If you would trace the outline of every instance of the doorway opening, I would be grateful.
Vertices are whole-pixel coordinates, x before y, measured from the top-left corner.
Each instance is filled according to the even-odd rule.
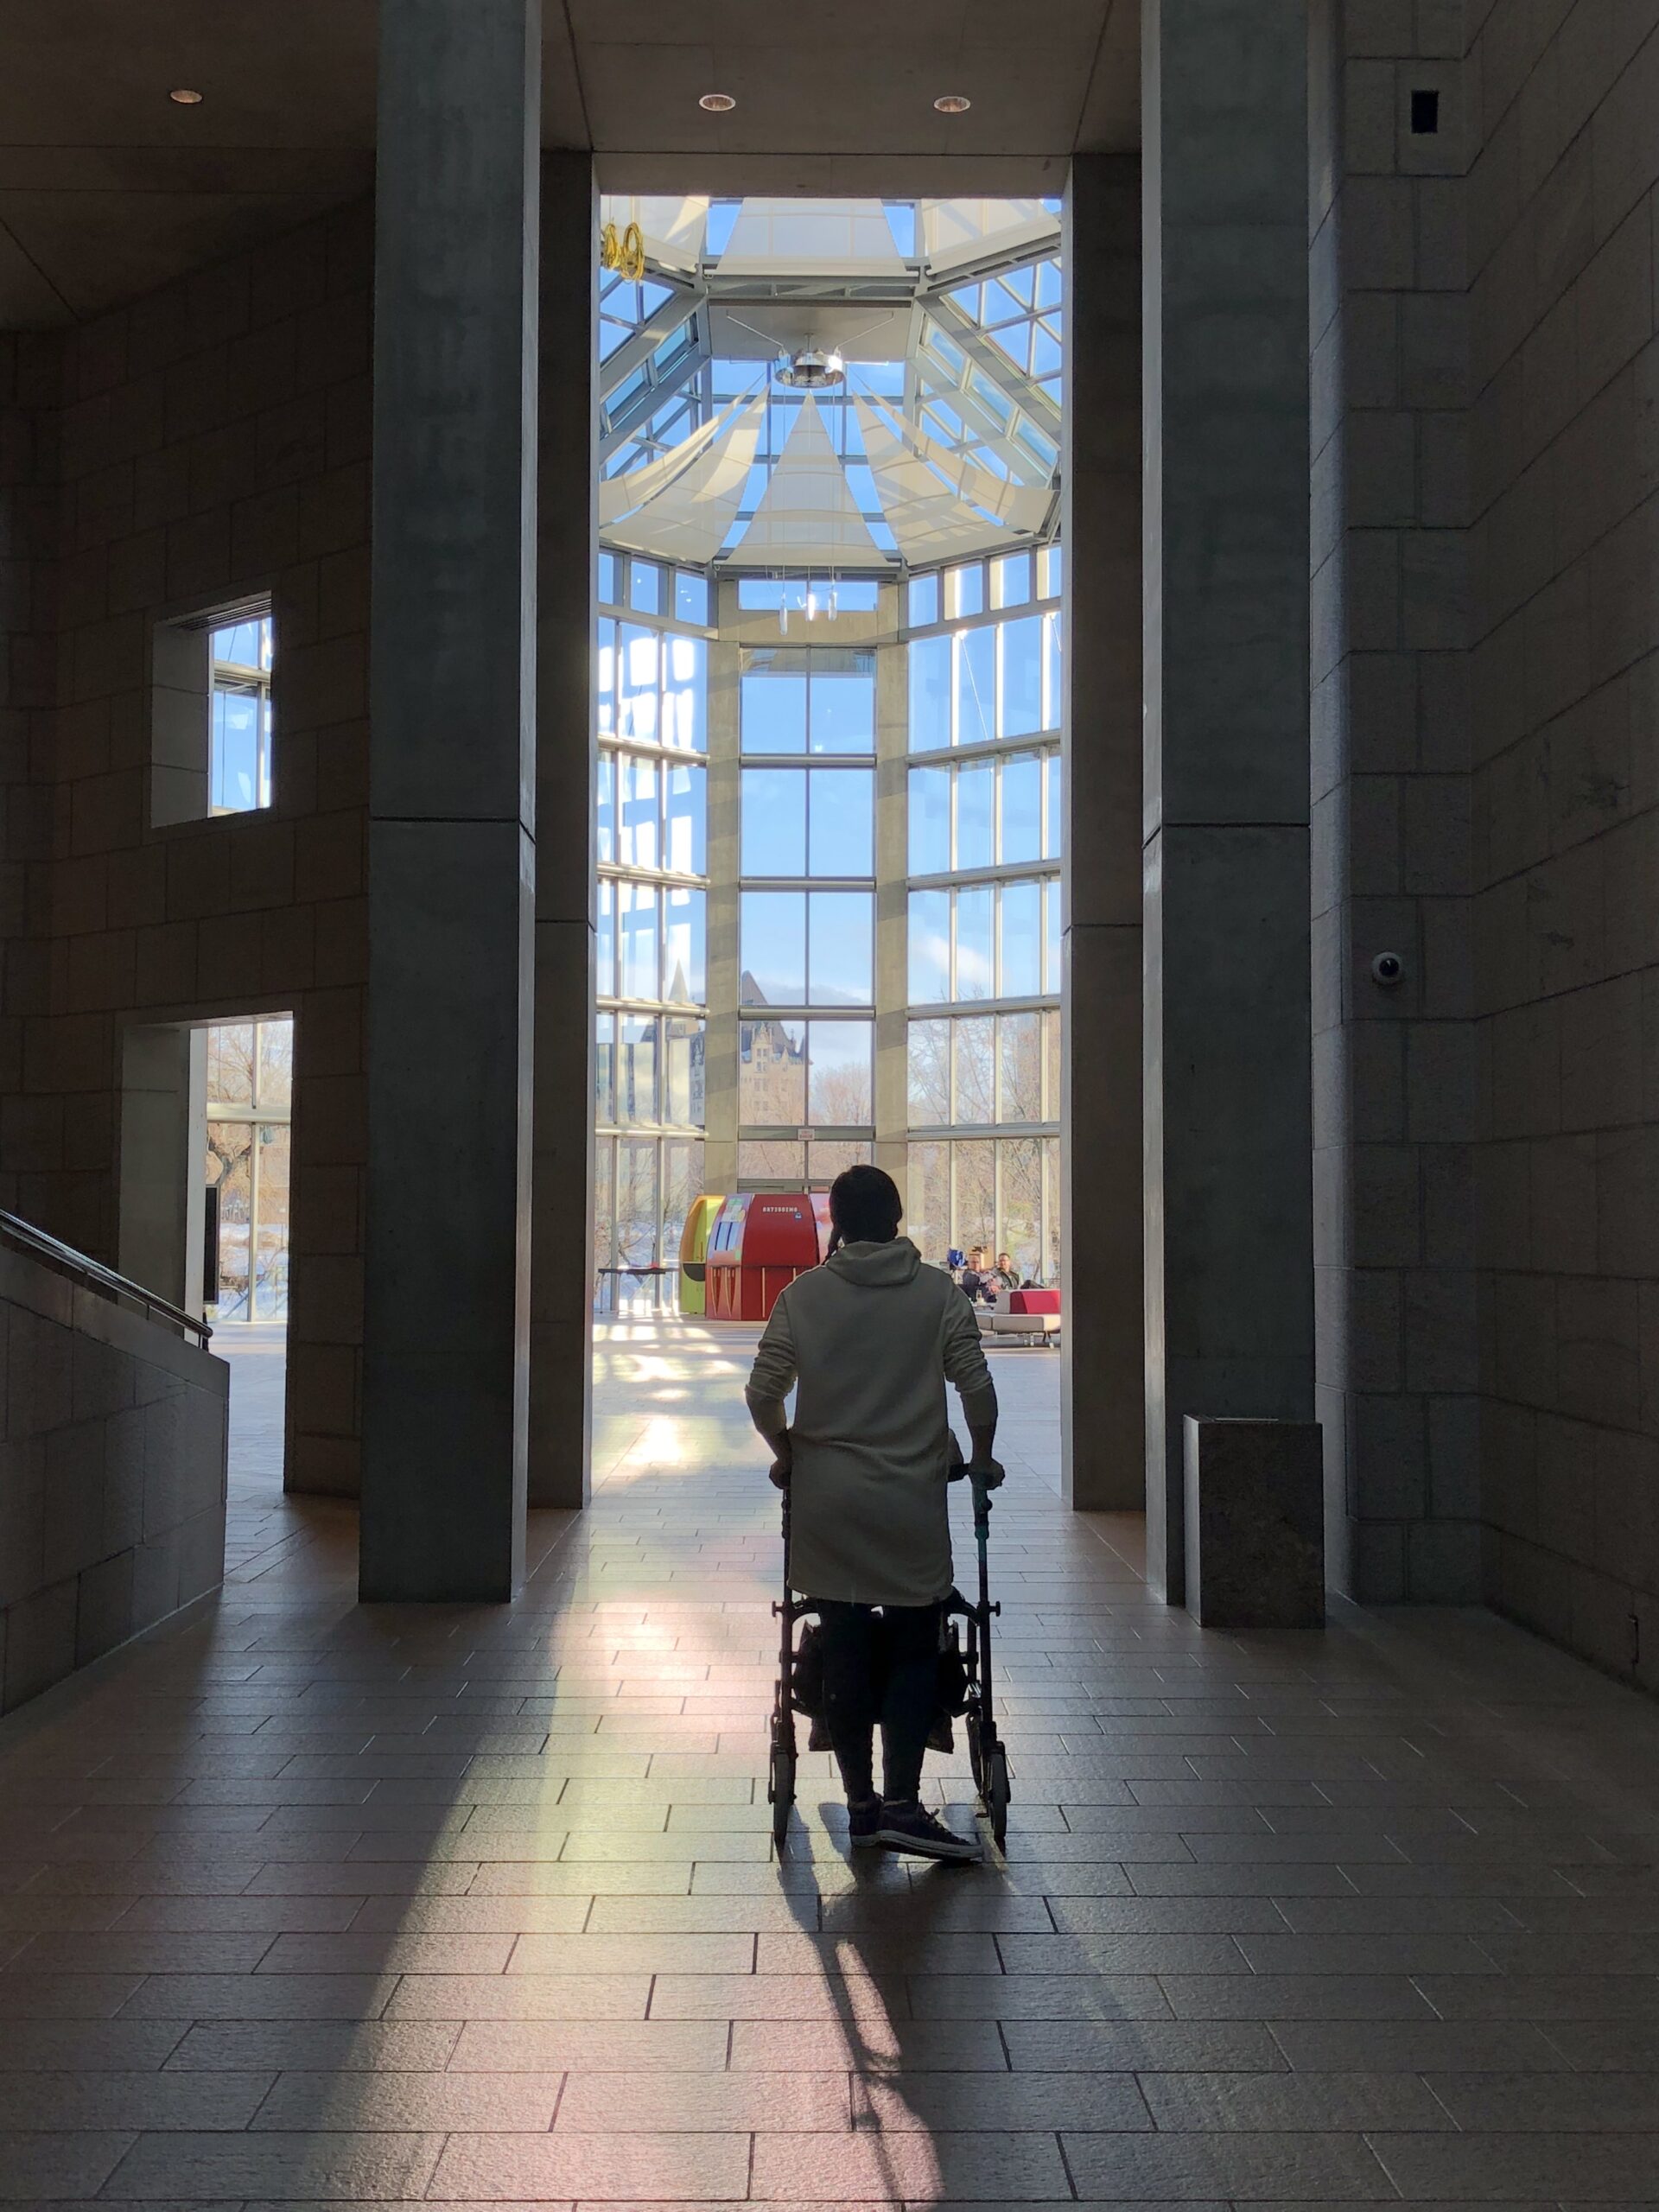
[[[123,1063],[119,1262],[122,1272],[210,1324],[212,1351],[230,1361],[232,1481],[268,1504],[282,1493],[286,1450],[295,1019],[287,1010],[243,1016],[131,1027],[125,1034]]]
[[[1060,1287],[1063,552],[1059,539],[1065,302],[1058,201],[615,198],[603,205],[604,237],[638,244],[601,274],[599,333],[594,1313],[607,1322],[702,1311],[681,1245],[707,1236],[715,1202],[761,1192],[822,1192],[847,1165],[871,1160],[895,1176],[925,1261],[957,1268],[981,1246],[1026,1283]]]

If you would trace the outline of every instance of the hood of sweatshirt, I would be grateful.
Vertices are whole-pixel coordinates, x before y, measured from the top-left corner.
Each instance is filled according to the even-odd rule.
[[[880,1288],[902,1287],[915,1279],[922,1263],[918,1250],[909,1239],[900,1236],[884,1243],[862,1242],[845,1244],[826,1263],[830,1270],[860,1287]]]

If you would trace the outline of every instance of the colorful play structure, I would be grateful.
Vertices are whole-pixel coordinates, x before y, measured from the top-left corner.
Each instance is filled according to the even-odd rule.
[[[683,1314],[702,1316],[706,1311],[706,1262],[712,1230],[726,1199],[720,1194],[703,1194],[696,1198],[687,1214],[680,1241],[679,1309]]]
[[[766,1321],[784,1287],[821,1261],[828,1251],[830,1226],[826,1192],[704,1194],[692,1202],[681,1236],[678,1280],[680,1313],[719,1320]],[[1033,1288],[1002,1293],[977,1313],[982,1335],[1006,1342],[1057,1343],[1061,1325],[1061,1296],[1058,1289]]]
[[[827,1249],[830,1228],[827,1193],[752,1192],[726,1197],[707,1241],[704,1311],[709,1319],[752,1321],[766,1320],[781,1290],[799,1274],[817,1265]]]

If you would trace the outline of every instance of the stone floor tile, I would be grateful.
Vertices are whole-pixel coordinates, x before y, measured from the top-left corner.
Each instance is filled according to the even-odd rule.
[[[136,2071],[162,2066],[188,2033],[184,2022],[49,2019],[9,2022],[0,2034],[0,2070],[88,2073],[105,2069]]]
[[[1156,2019],[1170,2017],[1170,2006],[1160,1981],[1151,1976],[1077,1974],[1048,1978],[1039,1975],[975,1976],[912,1976],[908,1983],[911,2009],[923,2018],[953,2012],[963,2018],[988,2017],[1003,2020],[1045,2019],[1061,2020]]]
[[[120,1929],[197,1933],[237,1931],[270,1934],[337,1934],[353,1923],[363,1900],[357,1896],[145,1896],[136,1898],[120,1915]]]
[[[309,2020],[224,2020],[196,2023],[185,2031],[166,2062],[168,2070],[264,2070],[271,2075],[286,2069],[325,2069],[349,2073],[379,2069],[435,2073],[448,2064],[461,2033],[461,2023]]]
[[[456,2133],[448,2138],[429,2193],[441,2201],[507,2199],[524,2205],[556,2199],[582,2198],[598,2202],[632,2199],[673,2202],[742,2198],[749,2192],[750,2145],[748,2136],[711,2133],[594,2134],[570,2130],[542,2136]]]
[[[1224,2069],[1262,2074],[1285,2064],[1268,2028],[1257,2022],[1188,2022],[1156,2019],[1134,2022],[1006,2021],[1001,2028],[1011,2066],[1016,2072],[1217,2072]]]
[[[1376,2154],[1402,2197],[1414,2201],[1481,2201],[1540,2195],[1559,2200],[1622,2202],[1631,2207],[1659,2202],[1659,2132],[1637,2133],[1474,2133],[1459,2136],[1390,2136],[1376,2138]]]
[[[563,2073],[365,2071],[284,2072],[270,2089],[251,2123],[255,2129],[293,2132],[463,2130],[472,2132],[547,2132],[559,2104]]]
[[[615,1896],[684,1896],[692,1890],[693,1863],[688,1860],[645,1864],[587,1862],[580,1865],[508,1859],[482,1864],[468,1871],[470,1879],[455,1886],[473,1895]],[[752,1869],[708,1869],[732,1877],[730,1887],[741,1893],[753,1893],[754,1885]]]
[[[938,1874],[925,1873],[905,1888],[859,1884],[851,1890],[826,1897],[820,1902],[819,1918],[823,1933],[834,1935],[856,1931],[899,1932],[921,1926],[931,1935],[960,1933],[1051,1932],[1054,1923],[1044,1897],[1015,1894],[1004,1877],[982,1870],[964,1881],[961,1870],[952,1868]]]
[[[1000,2073],[1008,2070],[1008,2056],[995,2020],[944,2017],[923,2020],[869,2013],[853,2018],[805,2020],[736,2020],[730,2024],[729,2066],[734,2072],[823,2071],[841,2069],[860,2073],[899,2074],[909,2069]]]
[[[257,1965],[261,1976],[293,1974],[311,1976],[352,1973],[367,1974],[486,1974],[505,1972],[515,1945],[512,1934],[428,1934],[387,1930],[353,1931],[341,1935],[287,1935],[278,1936]]]
[[[969,2132],[1046,2133],[1059,2130],[1142,2130],[1154,2125],[1135,2078],[1130,2074],[1102,2072],[931,2073],[916,2069],[911,2061],[898,2076],[862,2075],[854,2080],[854,2126],[889,2133],[918,2128],[932,2134]]]
[[[1470,1937],[1432,1933],[1427,1934],[1240,1936],[1238,1945],[1252,1972],[1262,1975],[1306,1976],[1325,1974],[1356,1976],[1403,1974],[1445,1976],[1459,1974],[1491,1974],[1495,1963],[1486,1947]]]
[[[1643,2020],[1659,2023],[1659,1977],[1503,1975],[1494,1973],[1487,1975],[1421,1976],[1416,1982],[1424,1997],[1443,2018],[1466,2020]]]
[[[647,2069],[705,2074],[726,2069],[732,2031],[724,2020],[545,2021],[471,2019],[463,2024],[448,2062],[449,2071],[509,2074],[527,2071],[637,2075]]]
[[[910,2200],[931,2204],[940,2198],[1000,2205],[1021,2196],[1070,2198],[1071,2192],[1056,2139],[1051,2135],[938,2134],[907,2131],[883,2136],[760,2136],[755,2139],[750,2196],[758,2200],[854,2202]]]
[[[1351,2020],[1426,2019],[1434,2017],[1436,2007],[1416,1983],[1405,1975],[1346,1976],[1333,1974],[1164,1977],[1160,1985],[1175,2017],[1185,2019]]]
[[[591,2072],[572,2075],[558,2110],[556,2129],[590,2132],[834,2132],[844,2134],[852,2123],[847,2071],[743,2071],[721,2075],[658,2071],[639,2075]]]
[[[1390,2071],[1411,2075],[1444,2068],[1530,2073],[1565,2071],[1570,2062],[1539,2027],[1523,2021],[1480,2022],[1418,2018],[1395,2020],[1273,2020],[1268,2024],[1272,2037],[1296,2071]],[[1574,2036],[1592,2024],[1580,2023],[1572,2031]]]
[[[1430,2088],[1465,2132],[1611,2132],[1659,2129],[1659,2072],[1556,2074],[1543,2081],[1536,2074],[1436,2073],[1426,2077]]]
[[[1141,2086],[1157,2126],[1162,2131],[1376,2132],[1381,2130],[1442,2131],[1453,2124],[1443,2105],[1421,2082],[1404,2073],[1281,2072],[1263,2075],[1192,2072],[1140,2075]]]
[[[1154,1935],[1284,1933],[1291,1922],[1289,1914],[1272,1897],[1153,1897],[1122,1898],[1055,1897],[1048,1902],[1053,1924],[1062,1935],[1150,1936]]]
[[[130,2133],[15,2132],[0,2133],[0,2202],[30,2202],[93,2196],[123,2161],[134,2139]]]
[[[1123,1872],[1135,1894],[1147,1897],[1289,1897],[1322,1895],[1349,1897],[1356,1894],[1356,1882],[1338,1866],[1319,1863],[1280,1863],[1265,1869],[1251,1864],[1147,1863],[1131,1853]]]
[[[129,2131],[240,2129],[247,2126],[271,2087],[273,2077],[269,2072],[188,2074],[154,2069],[141,2072],[91,2069],[71,2072],[8,2072],[0,2075],[0,2133],[28,2129]]]
[[[397,1986],[396,1977],[342,1973],[309,1975],[197,1975],[156,1974],[147,1978],[122,2008],[122,2018],[175,2019],[375,2019],[384,2011]]]
[[[137,2201],[220,2198],[322,2201],[406,2200],[425,2196],[445,2139],[439,2133],[149,2134],[140,2136],[110,2176],[106,2195]]]
[[[482,1896],[393,1897],[378,1896],[365,1899],[355,1907],[350,1927],[353,1934],[372,1931],[410,1935],[577,1934],[588,1921],[594,1900],[584,1893],[562,1897],[486,1894]],[[649,1900],[629,1900],[627,1910],[634,1914]]]
[[[649,1975],[485,1974],[461,1975],[429,1973],[409,1974],[399,1980],[385,2009],[388,2019],[500,2018],[626,2020],[644,2018],[652,1985]],[[257,1977],[263,1982],[276,1982],[281,1977]]]
[[[510,1974],[746,1974],[754,1970],[756,1938],[749,1933],[680,1934],[639,1930],[632,1933],[579,1935],[529,1934],[518,1937],[507,1967]]]
[[[1249,1972],[1240,1945],[1226,1935],[1186,1934],[1160,1931],[1153,1933],[1107,1932],[1042,1936],[1011,1935],[996,1938],[1005,1971],[1011,1975],[1034,1974],[1058,1976],[1102,1974],[1211,1975]]]
[[[1224,2197],[1234,2203],[1288,2200],[1338,2202],[1387,2197],[1389,2180],[1364,2140],[1355,2133],[1158,2133],[1151,2135],[1067,2134],[1063,2139],[1067,2164],[1079,2196],[1152,2201]]]
[[[50,2018],[108,2019],[130,2004],[134,1993],[142,1986],[143,1977],[137,1974],[35,1974],[9,1972],[0,1973],[0,2021]]]
[[[903,1983],[852,1974],[817,1974],[786,1975],[658,1975],[651,1989],[651,2017],[654,2019],[799,2020],[870,2017],[882,2018],[909,2013],[910,2006]]]
[[[925,1908],[912,1901],[908,1929],[837,1929],[821,1934],[760,1935],[754,1964],[760,1974],[836,1971],[884,1975],[911,1973],[995,1974],[1002,1970],[995,1940],[989,1931],[937,1930],[925,1924]]]

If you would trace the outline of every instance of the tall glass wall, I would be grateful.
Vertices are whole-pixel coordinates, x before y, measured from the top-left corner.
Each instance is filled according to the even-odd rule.
[[[604,1313],[656,1308],[664,1283],[671,1292],[685,1212],[702,1187],[707,975],[707,749],[709,589],[706,576],[657,563],[606,555],[600,561],[596,687],[598,708],[596,1073],[596,1158],[593,1256],[597,1308]]]
[[[601,1312],[671,1301],[675,1255],[689,1199],[698,1192],[823,1186],[852,1162],[878,1160],[905,1184],[909,1229],[931,1262],[977,1243],[1009,1252],[1025,1278],[1058,1281],[1061,1088],[1061,556],[1058,545],[1065,305],[1058,202],[644,198],[605,203],[622,244],[634,225],[644,262],[601,272],[596,445],[600,512],[596,1287]]]
[[[907,1204],[910,1232],[930,1260],[979,1244],[1009,1252],[1023,1275],[1058,1282],[1059,1266],[1061,683],[1058,547],[1049,547],[912,577],[908,587],[908,835]]]
[[[740,656],[741,829],[739,956],[741,970],[737,1166],[740,1185],[823,1183],[855,1161],[868,1160],[874,1135],[875,653],[869,650],[782,646],[743,649]]]

